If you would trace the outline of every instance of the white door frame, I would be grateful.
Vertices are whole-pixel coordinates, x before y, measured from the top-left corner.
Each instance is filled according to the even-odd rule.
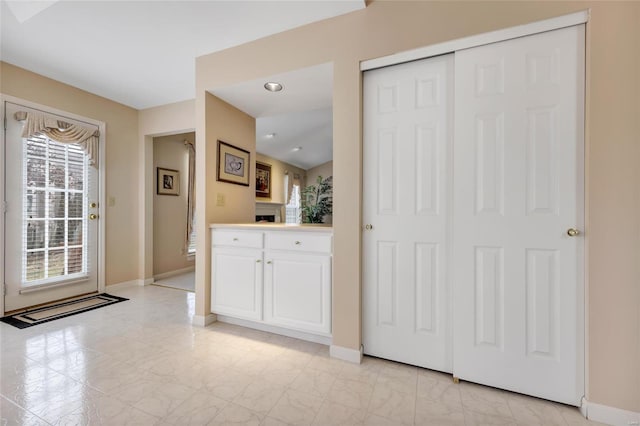
[[[360,62],[360,70],[364,71],[431,57],[454,52],[460,50],[535,34],[581,24],[587,24],[590,18],[590,9],[535,22],[466,37],[394,54]]]
[[[586,33],[587,41],[584,48],[588,49],[590,10],[586,9],[582,11],[521,25],[475,35],[393,54],[360,62],[361,82],[365,71],[450,53],[460,50],[559,29],[577,25],[586,24]],[[583,361],[585,396],[583,400],[583,407],[589,389],[588,360],[588,325],[587,308],[589,299],[587,262],[588,256],[588,232],[585,231],[582,258],[581,287],[584,304],[578,307],[578,325],[583,333],[582,346],[577,349],[582,352],[579,355]],[[583,187],[583,218],[586,230],[588,218],[587,203],[589,191],[587,171],[588,133],[586,127],[588,120],[588,111],[587,104],[589,97],[588,84],[589,80],[588,61],[589,55],[586,51],[585,76],[583,130],[583,141],[581,157],[583,161],[577,166],[583,175],[582,183]],[[586,412],[583,408],[583,414],[586,418]]]
[[[106,287],[105,276],[105,266],[106,208],[106,195],[105,154],[106,126],[105,122],[96,120],[51,107],[8,95],[0,94],[0,117],[5,118],[5,102],[10,102],[26,107],[40,110],[96,125],[100,131],[98,160],[99,178],[98,188],[99,192],[98,203],[98,214],[100,218],[98,232],[98,263],[97,267],[98,287],[98,292],[104,292]],[[0,219],[0,258],[2,262],[0,266],[0,316],[4,316],[5,312],[4,297],[5,291],[4,274],[5,216],[3,212]],[[0,174],[6,182],[5,169],[5,124],[2,128],[0,134]],[[5,184],[1,184],[0,189],[0,200],[3,204],[4,213]]]

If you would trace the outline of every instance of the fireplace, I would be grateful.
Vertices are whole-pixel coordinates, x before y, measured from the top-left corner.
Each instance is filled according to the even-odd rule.
[[[256,222],[282,222],[282,215],[281,211],[283,205],[279,203],[261,202],[256,202]]]

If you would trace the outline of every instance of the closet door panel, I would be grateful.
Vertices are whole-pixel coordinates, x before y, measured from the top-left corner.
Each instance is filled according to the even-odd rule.
[[[450,173],[453,54],[367,72],[364,76],[364,208],[363,223],[367,225],[363,231],[363,346],[366,354],[443,371],[451,371],[451,341],[449,315],[450,291],[448,269],[451,182]]]
[[[583,143],[584,26],[578,26],[455,52],[455,135],[454,148],[453,261],[454,375],[463,379],[579,406],[584,390],[582,236],[568,236],[567,229],[583,227]]]

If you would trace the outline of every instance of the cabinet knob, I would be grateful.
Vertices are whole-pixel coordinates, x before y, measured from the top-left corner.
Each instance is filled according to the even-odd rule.
[[[295,245],[301,245],[301,242],[299,241],[295,241]]]
[[[233,241],[238,241],[238,238],[233,238]]]
[[[267,264],[272,264],[272,261],[267,261]]]
[[[257,262],[255,263],[261,263],[261,260],[259,259],[255,261]]]
[[[373,225],[369,224],[366,224],[365,226],[365,230],[371,230],[373,229]]]

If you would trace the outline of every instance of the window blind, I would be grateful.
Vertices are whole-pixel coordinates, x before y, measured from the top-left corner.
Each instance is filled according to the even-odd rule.
[[[87,275],[88,268],[87,243],[87,212],[88,164],[87,157],[79,145],[71,144],[61,144],[40,135],[27,138],[23,158],[23,238],[22,281],[24,285],[37,285],[69,278],[78,278]]]

